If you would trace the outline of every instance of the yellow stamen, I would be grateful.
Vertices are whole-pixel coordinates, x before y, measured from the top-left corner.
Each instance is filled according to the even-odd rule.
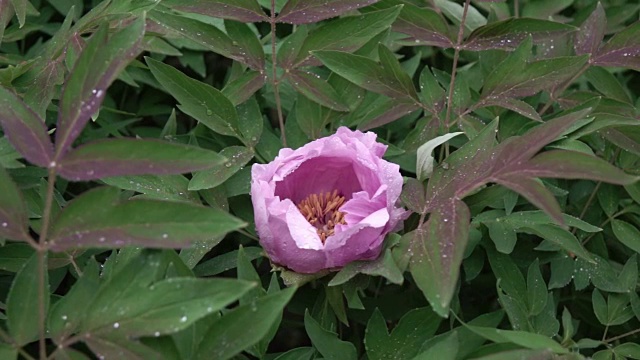
[[[340,207],[345,203],[345,196],[338,196],[338,190],[331,192],[327,192],[323,194],[311,194],[301,201],[297,206],[301,213],[306,219],[311,224],[317,228],[317,232],[323,244],[328,237],[335,234],[334,227],[338,224],[346,224],[344,217],[344,213],[339,211]]]

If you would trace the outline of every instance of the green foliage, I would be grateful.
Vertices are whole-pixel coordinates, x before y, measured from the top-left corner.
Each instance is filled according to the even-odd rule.
[[[556,1],[276,0],[162,0],[44,1],[0,0],[0,339],[0,359],[307,359],[640,359],[640,304],[638,268],[640,245],[640,128],[638,123],[640,51],[639,5],[631,1]],[[250,195],[251,164],[271,162],[283,148],[295,148],[332,133],[341,126],[373,131],[388,148],[384,158],[399,165],[405,179],[400,204],[412,214],[387,237],[379,257],[315,274],[297,274],[270,261],[258,243]]]

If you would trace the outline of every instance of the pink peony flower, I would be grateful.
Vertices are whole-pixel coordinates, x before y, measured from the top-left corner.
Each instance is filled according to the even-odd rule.
[[[255,221],[261,244],[273,262],[300,273],[314,273],[324,269],[338,268],[356,260],[374,260],[380,253],[384,237],[406,218],[407,211],[395,206],[400,195],[403,181],[399,171],[399,166],[381,159],[388,146],[376,142],[376,134],[370,132],[364,133],[340,127],[336,134],[313,141],[296,150],[286,148],[281,150],[275,160],[268,164],[255,164],[252,168],[251,196],[254,208]]]

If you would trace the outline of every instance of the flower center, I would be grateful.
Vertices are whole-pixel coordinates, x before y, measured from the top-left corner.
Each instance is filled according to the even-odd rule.
[[[301,213],[309,223],[317,228],[317,232],[324,244],[327,238],[335,233],[334,228],[336,224],[346,224],[343,212],[338,211],[345,202],[345,197],[338,195],[338,190],[331,192],[327,192],[323,194],[312,194],[303,199],[297,206]]]

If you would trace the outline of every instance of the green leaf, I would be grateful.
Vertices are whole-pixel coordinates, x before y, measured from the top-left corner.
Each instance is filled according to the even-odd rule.
[[[640,253],[640,231],[634,226],[624,221],[616,219],[613,219],[611,222],[612,229],[617,239],[626,246],[638,253]]]
[[[51,249],[60,250],[85,247],[119,247],[133,244],[154,247],[184,247],[196,240],[210,239],[242,227],[244,223],[223,211],[187,203],[140,199],[124,201],[120,201],[120,193],[116,188],[102,187],[84,193],[69,204],[58,217],[51,231],[50,243]]]
[[[378,55],[380,59],[380,62],[384,70],[390,74],[393,79],[397,82],[407,96],[417,102],[419,99],[411,78],[403,68],[397,59],[394,53],[382,44],[378,44]]]
[[[333,279],[329,282],[329,286],[337,286],[345,283],[360,273],[375,276],[382,276],[392,283],[401,285],[404,280],[402,273],[395,262],[391,254],[391,250],[387,249],[375,260],[371,261],[355,261],[348,264],[335,275]]]
[[[277,52],[277,64],[284,69],[291,70],[294,66],[295,61],[305,40],[308,35],[308,28],[304,24],[295,29],[295,31],[284,39],[281,43]]]
[[[195,358],[199,360],[217,359],[225,360],[230,358],[260,341],[270,330],[272,325],[279,317],[282,311],[293,295],[297,288],[289,288],[284,290],[262,297],[248,304],[241,306],[226,314],[213,323],[200,344]]]
[[[161,4],[182,12],[187,12],[206,15],[217,18],[230,19],[249,23],[253,22],[268,21],[268,17],[265,15],[260,6],[255,0],[192,0],[186,3],[181,0],[164,0]]]
[[[506,254],[510,254],[513,250],[516,244],[517,240],[517,236],[516,232],[512,227],[505,223],[501,221],[500,222],[496,221],[497,222],[490,222],[484,223],[489,232],[489,236],[494,243],[497,250],[502,253]]]
[[[2,344],[4,343],[0,344],[0,358],[8,360],[14,360],[18,359],[18,350],[8,344]],[[0,39],[1,41],[1,36]]]
[[[487,75],[482,92],[482,99],[487,99],[503,97],[521,97],[533,95],[543,90],[552,88],[568,80],[582,68],[587,60],[587,56],[561,57],[528,62],[531,55],[532,42],[529,37],[512,53],[504,60],[495,67],[491,73]]]
[[[28,231],[28,223],[27,210],[20,190],[15,184],[7,172],[0,165],[0,189],[4,189],[0,193],[0,237],[17,240],[24,240],[29,238]]]
[[[246,140],[246,145],[249,147],[254,148],[259,141],[263,132],[263,126],[262,115],[258,103],[254,96],[247,101],[236,107],[239,117],[239,125],[241,133]]]
[[[59,342],[75,332],[86,315],[87,310],[95,297],[100,285],[99,264],[92,258],[83,269],[80,277],[68,293],[51,307],[48,318],[48,328],[55,341]]]
[[[595,260],[593,256],[585,249],[577,238],[570,232],[556,225],[547,225],[542,224],[521,228],[521,231],[527,233],[534,234],[557,245],[581,258],[593,263]]]
[[[100,107],[105,97],[106,91],[109,86],[132,59],[136,57],[141,50],[141,44],[144,32],[145,17],[141,16],[126,27],[107,37],[108,27],[104,26],[94,33],[75,63],[74,68],[65,83],[65,87],[60,100],[60,106],[56,134],[56,158],[60,158],[70,149],[74,140],[78,137],[90,118]]]
[[[336,118],[338,114],[329,108],[321,105],[317,102],[311,100],[305,96],[298,96],[294,109],[294,113],[290,115],[290,120],[295,120],[301,131],[310,139],[316,139],[322,137],[326,127],[332,120]]]
[[[522,16],[546,19],[555,15],[571,5],[575,0],[544,0],[540,1],[528,3],[524,6]]]
[[[521,331],[515,331],[505,330],[487,327],[475,326],[464,324],[465,327],[480,336],[496,343],[510,343],[531,349],[538,349],[542,348],[547,349],[559,354],[565,354],[570,351],[550,338],[546,336],[538,334]]]
[[[340,340],[335,333],[323,329],[317,321],[311,316],[307,310],[305,313],[304,322],[306,331],[313,345],[323,357],[324,359],[331,360],[356,360],[357,358],[356,348],[352,343]]]
[[[459,339],[463,339],[464,343],[458,350],[460,358],[467,358],[475,350],[486,342],[484,338],[476,334],[466,327],[463,326],[456,330],[459,332]],[[467,323],[470,325],[495,328],[501,323],[504,317],[504,311],[496,311],[483,314],[476,317]]]
[[[278,356],[273,360],[311,360],[316,353],[315,349],[308,347],[300,347],[288,351]]]
[[[622,286],[627,289],[629,293],[634,292],[637,285],[638,279],[638,272],[637,255],[635,254],[629,258],[620,272],[619,279]]]
[[[246,255],[242,246],[239,247],[237,254],[237,278],[248,282],[252,282],[256,284],[261,284],[261,281],[259,275],[256,271],[251,262],[251,260]],[[240,300],[240,304],[242,305],[254,300],[266,294],[262,286],[258,286],[245,294]]]
[[[215,26],[196,20],[190,18],[159,11],[155,9],[149,13],[150,22],[158,24],[153,28],[169,38],[183,39],[185,38],[209,50],[234,60],[247,64],[250,62],[243,53],[242,49],[234,44],[232,39],[226,34]]]
[[[227,97],[232,103],[233,105],[237,106],[236,110],[238,111],[239,119],[239,126],[242,133],[246,139],[250,139],[250,137],[246,137],[243,127],[246,127],[246,122],[244,125],[240,107],[238,106],[246,102],[251,96],[265,85],[266,77],[265,75],[257,71],[249,70],[237,78],[232,80],[228,83],[225,86],[221,91],[223,95]],[[256,121],[253,122],[260,123],[262,122]]]
[[[640,344],[632,342],[627,342],[629,343],[624,343],[616,346],[613,350],[615,354],[633,359],[640,359]]]
[[[404,205],[410,210],[416,213],[422,213],[426,205],[425,202],[425,189],[424,184],[416,179],[412,178],[406,178],[401,195],[401,199]]]
[[[13,92],[1,86],[0,87],[0,124],[6,137],[9,141],[21,155],[31,163],[44,167],[48,167],[53,158],[53,146],[47,133],[47,129],[42,119],[30,108]]]
[[[227,161],[219,164],[207,170],[200,171],[195,173],[189,183],[188,189],[192,191],[213,188],[223,183],[240,170],[254,157],[254,153],[252,149],[240,146],[231,146],[222,150],[219,154],[225,157]]]
[[[596,66],[592,66],[585,73],[587,80],[599,91],[606,96],[623,102],[630,103],[631,101],[625,89],[613,74],[606,69]]]
[[[527,278],[527,296],[529,307],[529,315],[534,316],[540,314],[546,306],[548,297],[547,286],[542,276],[538,259],[537,259],[529,266]]]
[[[447,335],[441,336],[437,342],[431,344],[431,346],[425,351],[421,353],[413,359],[416,360],[427,360],[436,358],[442,360],[455,360],[459,349],[460,345],[457,332],[452,332]]]
[[[368,92],[365,99],[358,109],[350,113],[350,123],[356,124],[359,130],[364,131],[384,125],[397,120],[416,111],[420,107],[412,100],[394,99]],[[368,97],[370,101],[365,103]]]
[[[598,49],[597,53],[590,62],[595,65],[605,66],[624,67],[639,70],[640,66],[637,56],[638,50],[640,47],[640,42],[638,36],[640,33],[640,24],[635,22],[617,33]]]
[[[205,240],[197,241],[190,247],[181,249],[179,255],[180,258],[188,269],[192,270],[206,255],[208,253],[223,240],[225,236],[221,235]]]
[[[407,41],[416,45],[428,45],[446,48],[452,47],[455,42],[451,40],[451,36],[447,22],[441,15],[433,9],[424,7],[420,7],[407,2],[396,0],[382,0],[371,6],[371,8],[379,9],[388,8],[400,4],[403,6],[402,10],[393,25],[393,30],[406,34],[410,36]]]
[[[364,343],[368,359],[375,360],[382,357],[378,355],[378,353],[382,354],[386,348],[386,345],[388,341],[389,335],[385,318],[378,308],[376,308],[369,319],[367,325],[364,337]]]
[[[444,14],[455,23],[460,24],[465,11],[462,5],[461,5],[449,0],[435,0],[434,2],[437,7],[441,9]],[[464,25],[467,30],[472,31],[486,24],[487,22],[486,18],[473,6],[469,5],[468,8]]]
[[[120,324],[118,330],[130,336],[144,336],[173,333],[189,326],[202,317],[212,313],[237,300],[239,296],[255,285],[251,283],[225,279],[170,278],[153,284],[148,287],[148,292],[144,296],[138,295],[135,300],[129,299],[120,306],[125,306],[132,302],[136,303],[135,307],[144,307],[144,311],[136,313],[131,312],[121,317],[110,318]],[[93,303],[92,310],[100,311]],[[116,322],[105,324],[115,327]],[[107,320],[102,318],[103,323]],[[113,290],[103,290],[108,292]]]
[[[403,6],[396,6],[387,9],[369,12],[365,14],[353,16],[348,16],[333,20],[328,22],[309,33],[300,49],[294,66],[296,67],[309,65],[315,63],[311,58],[310,52],[315,52],[321,50],[340,50],[346,52],[351,52],[359,48],[381,32],[389,28],[400,12]]]
[[[212,276],[217,275],[223,272],[237,267],[238,250],[234,250],[205,261],[197,265],[194,269],[195,276]],[[263,256],[263,249],[258,247],[245,247],[243,250],[247,259],[251,261]]]
[[[316,23],[322,20],[340,15],[351,10],[354,10],[375,2],[375,0],[288,0],[286,4],[279,12],[277,21],[294,24]]]
[[[263,71],[265,66],[265,56],[262,45],[256,33],[253,32],[249,26],[243,23],[231,20],[224,20],[225,29],[230,38],[233,39],[235,45],[240,48],[240,53],[244,55],[245,63],[254,70]]]
[[[623,294],[609,294],[606,301],[598,289],[594,289],[592,296],[593,309],[596,316],[600,323],[607,326],[620,325],[630,320],[634,315],[632,310],[629,306],[629,299],[627,295]]]
[[[317,51],[312,53],[326,66],[332,71],[359,86],[363,88],[389,97],[413,101],[412,94],[409,94],[401,82],[396,78],[396,74],[390,69],[384,67],[369,58],[362,56],[339,51]]]
[[[108,185],[116,187],[120,189],[134,191],[143,195],[144,198],[175,201],[184,201],[198,203],[199,199],[198,194],[187,190],[189,180],[181,175],[142,175],[140,176],[123,176],[103,178],[101,181]]]
[[[553,150],[544,152],[538,155],[531,160],[528,172],[531,176],[551,178],[580,179],[588,179],[621,185],[627,185],[638,181],[640,177],[629,175],[612,165],[606,161],[594,156],[574,151],[560,150]]]
[[[468,208],[461,200],[452,199],[447,203],[443,204],[432,212],[428,221],[415,231],[415,237],[412,242],[413,256],[410,263],[410,271],[418,286],[437,313],[443,317],[447,317],[449,312],[449,306],[454,294],[465,249],[468,240],[470,212]]]
[[[385,321],[380,312],[376,309],[373,314],[368,323],[365,335],[365,344],[367,351],[367,355],[370,360],[395,359],[411,359],[418,354],[424,342],[433,336],[437,330],[442,320],[438,314],[428,308],[420,308],[407,311],[390,334],[388,334]]]
[[[179,109],[219,134],[237,137],[241,139],[240,133],[238,129],[238,115],[235,108],[229,99],[218,90],[209,85],[188,77],[184,74],[173,67],[147,57],[146,59],[147,63],[153,75],[160,83],[180,104]]]
[[[524,305],[523,308],[526,308],[527,300],[527,291],[525,279],[521,271],[510,257],[504,254],[495,252],[491,249],[486,249],[491,268],[495,275],[501,289],[505,291],[510,296],[518,303]]]
[[[83,181],[99,179],[105,177],[129,175],[164,175],[177,174],[209,168],[222,164],[225,158],[212,151],[197,147],[157,140],[148,140],[128,138],[108,139],[91,142],[74,149],[65,155],[59,162],[58,171],[61,176],[74,181]]]
[[[35,252],[16,275],[9,290],[7,297],[7,326],[10,334],[17,345],[22,346],[35,340],[38,336],[39,320],[37,313],[39,306],[39,273],[43,272],[45,290],[43,295],[44,309],[46,315],[50,302],[48,272],[46,269],[40,269],[38,262],[38,254]],[[44,254],[45,259],[46,262],[46,254]]]
[[[640,182],[637,182],[632,184],[626,185],[624,187],[627,192],[631,197],[637,204],[640,204]]]
[[[485,100],[481,103],[482,107],[487,106],[498,106],[506,109],[511,110],[521,115],[536,121],[542,122],[542,119],[535,109],[530,105],[523,101],[507,97],[492,97]]]
[[[503,221],[516,228],[520,228],[528,226],[532,226],[540,224],[554,224],[553,219],[545,212],[535,210],[537,211],[522,211],[513,213],[501,219]],[[580,230],[591,233],[603,231],[602,229],[592,225],[580,219],[570,215],[562,214],[562,219],[567,226],[574,227]]]
[[[513,18],[495,22],[480,27],[473,31],[465,41],[463,47],[468,50],[478,51],[492,49],[513,50],[524,40],[530,36],[537,42],[549,38],[562,36],[577,30],[575,27],[557,22],[553,21],[528,18]]]
[[[633,312],[636,318],[636,319],[640,320],[640,296],[636,293],[631,291],[630,296],[630,301],[632,309]]]
[[[29,0],[9,0],[15,12],[20,28],[22,28],[25,24],[28,1]]]
[[[157,336],[176,332],[187,327],[199,319],[221,309],[235,301],[255,285],[251,283],[228,279],[201,279],[186,277],[171,278],[157,281],[163,272],[162,263],[167,264],[160,252],[146,252],[132,260],[101,286],[83,318],[81,327],[84,331],[94,333],[111,333],[120,336]]]
[[[425,66],[420,75],[419,82],[420,92],[419,94],[422,104],[427,107],[432,114],[436,115],[443,109],[445,101],[445,91],[438,83],[428,66]]]
[[[287,75],[291,84],[296,90],[307,98],[321,105],[336,111],[349,111],[349,108],[338,95],[331,85],[315,74],[298,70],[292,70]]]
[[[122,359],[135,360],[156,359],[161,357],[160,354],[149,347],[139,342],[117,334],[103,334],[85,338],[84,341],[91,350],[96,354],[107,359]]]

